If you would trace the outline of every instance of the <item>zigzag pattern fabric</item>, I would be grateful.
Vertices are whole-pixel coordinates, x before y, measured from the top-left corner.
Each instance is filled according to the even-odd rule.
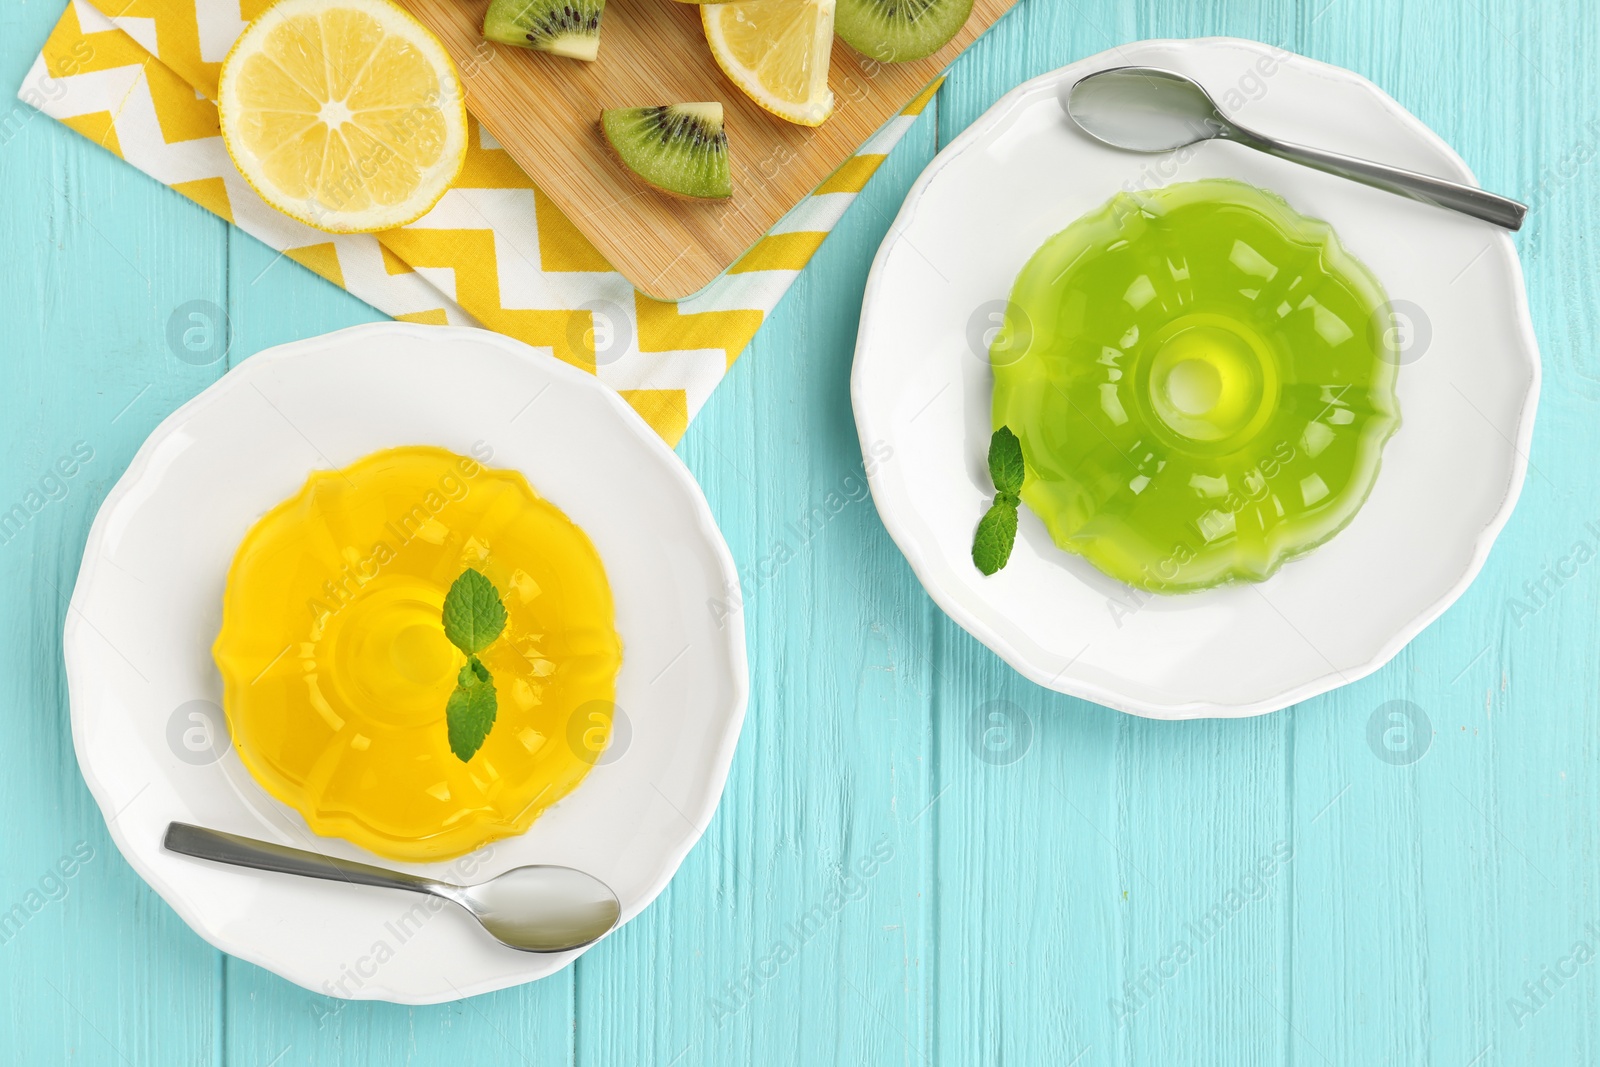
[[[468,158],[460,177],[431,212],[411,225],[377,234],[331,235],[307,227],[269,208],[238,174],[223,145],[214,101],[221,64],[234,40],[272,0],[71,0],[21,87],[18,97],[393,318],[422,323],[477,325],[506,334],[590,371],[618,392],[673,445],[818,247],[939,87],[933,83],[709,288],[678,303],[656,301],[634,291],[476,122],[470,122]]]

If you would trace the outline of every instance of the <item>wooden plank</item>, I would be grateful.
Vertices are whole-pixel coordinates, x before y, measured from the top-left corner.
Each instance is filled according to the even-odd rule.
[[[820,128],[807,128],[776,118],[744,95],[720,72],[705,42],[698,5],[654,0],[609,0],[602,21],[600,57],[593,64],[484,42],[480,31],[488,0],[403,0],[409,9],[439,35],[463,72],[470,109],[520,166],[625,277],[647,295],[672,300],[697,292],[733,263],[1016,1],[976,0],[973,13],[958,36],[932,57],[904,64],[880,64],[835,41],[829,79],[837,110]],[[596,126],[602,108],[692,101],[722,101],[734,160],[734,197],[723,204],[686,202],[642,187],[612,156]]]
[[[179,359],[165,339],[174,311],[194,300],[216,309],[226,303],[225,224],[171,191],[138,176],[108,152],[16,101],[0,102],[0,233],[3,237],[0,354],[1,511],[29,498],[41,504],[21,532],[0,536],[0,711],[6,724],[6,743],[0,746],[0,805],[10,815],[0,852],[0,1045],[11,1063],[209,1063],[221,1056],[218,958],[123,861],[76,766],[62,668],[62,628],[89,526],[105,494],[160,418],[220,375],[225,365],[197,366]],[[60,12],[54,5],[8,9],[0,17],[0,84],[15,87]]]
[[[1292,906],[1291,873],[1272,852],[1293,846],[1283,819],[1290,802],[1286,779],[1288,714],[1243,722],[1169,724],[1135,719],[1031,685],[947,619],[938,630],[939,683],[935,707],[941,795],[937,809],[937,1046],[942,1063],[1162,1064],[1260,1064],[1289,1062],[1282,1022],[1270,998],[1282,995],[1279,965],[1285,919]],[[1101,2],[1023,5],[956,64],[941,96],[941,139],[955,137],[1011,86],[1034,76],[1138,38],[1223,33],[1274,40],[1293,23],[1293,1],[1178,4]],[[1232,899],[1263,859],[1275,869],[1259,897],[1233,912]],[[1292,1062],[1317,1062],[1302,1049]]]
[[[929,113],[913,128],[695,422],[680,449],[707,494],[742,575],[752,682],[750,709],[719,813],[667,892],[641,919],[584,959],[578,978],[578,1063],[588,1067],[628,1064],[692,1067],[716,1064],[921,1064],[929,1057],[931,816],[927,815],[931,607],[877,518],[863,480],[862,457],[848,414],[847,383],[856,325],[853,310],[871,258],[908,186],[932,155],[934,119]]]
[[[1305,19],[1304,52],[1366,74],[1450,142],[1486,187],[1528,200],[1533,210],[1518,236],[1545,374],[1530,470],[1516,511],[1472,589],[1382,672],[1297,711],[1294,769],[1298,839],[1291,1014],[1305,1042],[1296,1062],[1330,1061],[1501,1064],[1585,1063],[1596,1056],[1597,989],[1589,966],[1576,967],[1575,981],[1552,975],[1596,919],[1595,738],[1600,727],[1596,582],[1592,562],[1531,598],[1524,585],[1540,582],[1579,540],[1600,544],[1585,524],[1596,519],[1590,457],[1600,444],[1593,412],[1600,393],[1592,325],[1600,314],[1590,233],[1599,200],[1600,80],[1593,63],[1571,60],[1600,51],[1600,22],[1592,5],[1560,0],[1532,5],[1496,0],[1460,7],[1342,0],[1319,19]],[[1391,700],[1409,700],[1430,722],[1415,763],[1386,763],[1368,746],[1367,724]],[[1344,797],[1311,825],[1319,805],[1342,789]],[[1434,348],[1419,358],[1448,360],[1451,353]],[[1439,264],[1453,274],[1470,265]]]

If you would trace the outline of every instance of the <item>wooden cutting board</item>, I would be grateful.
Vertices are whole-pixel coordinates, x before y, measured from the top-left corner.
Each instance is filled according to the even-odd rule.
[[[720,72],[705,41],[698,6],[667,0],[608,0],[603,17],[599,58],[592,64],[484,42],[479,31],[489,0],[400,0],[441,38],[462,72],[469,109],[538,186],[629,281],[649,296],[671,301],[697,292],[732,264],[1017,1],[978,0],[963,31],[934,56],[907,64],[878,64],[835,40],[829,81],[836,98],[836,112],[821,128],[788,124],[754,104]],[[701,203],[675,199],[640,185],[611,155],[597,127],[601,108],[715,100],[724,103],[733,164],[734,196],[729,202]]]

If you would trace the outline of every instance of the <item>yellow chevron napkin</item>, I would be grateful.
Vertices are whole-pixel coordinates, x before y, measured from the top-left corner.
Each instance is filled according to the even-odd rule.
[[[470,124],[468,158],[459,179],[429,214],[405,227],[376,234],[330,235],[304,226],[268,207],[238,174],[222,144],[214,99],[222,61],[235,38],[272,0],[72,0],[19,89],[18,97],[394,318],[421,323],[478,325],[509,335],[590,371],[621,394],[669,443],[675,444],[721,378],[850,204],[937,90],[937,81],[885,126],[724,275],[700,294],[676,303],[656,301],[633,290],[475,121]]]

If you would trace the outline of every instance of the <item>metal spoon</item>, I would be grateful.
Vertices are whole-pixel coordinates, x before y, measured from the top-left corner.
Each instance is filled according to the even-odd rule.
[[[1162,68],[1129,66],[1098,71],[1077,81],[1061,101],[1070,116],[1088,135],[1114,147],[1149,153],[1172,151],[1208,139],[1231,141],[1288,160],[1430,204],[1454,210],[1514,231],[1520,228],[1528,208],[1522,203],[1472,187],[1408,170],[1275,139],[1243,127],[1224,116],[1204,88],[1183,75]]]
[[[173,821],[167,829],[163,845],[170,851],[208,860],[269,871],[434,895],[456,903],[473,915],[493,937],[513,949],[553,954],[591,944],[613,928],[620,917],[620,903],[610,888],[594,877],[566,866],[523,865],[476,885],[461,886]]]

